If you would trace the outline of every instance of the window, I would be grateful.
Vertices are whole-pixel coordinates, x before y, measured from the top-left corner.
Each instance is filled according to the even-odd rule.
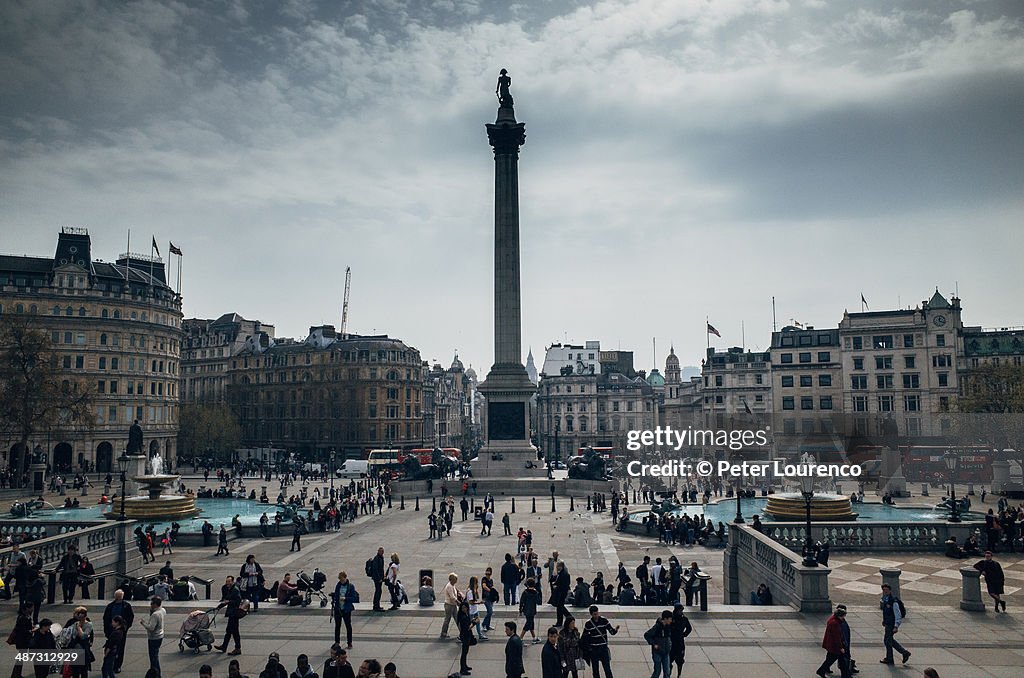
[[[800,387],[811,387],[813,384],[813,379],[811,375],[800,375]]]
[[[763,385],[763,376],[762,374],[758,374],[756,375],[755,376],[755,383],[758,385]]]
[[[933,367],[951,367],[952,363],[951,356],[949,355],[934,355],[933,358]]]
[[[889,412],[893,411],[894,396],[890,395],[880,395],[878,398],[878,408],[879,412]]]
[[[782,404],[783,410],[795,410],[794,403],[794,397],[790,396],[782,398]]]
[[[945,412],[949,411],[949,396],[940,396],[939,401],[939,409],[941,412]]]
[[[946,347],[945,334],[936,334],[936,346],[941,347]]]
[[[906,369],[916,369],[916,361],[915,356],[905,356],[904,360]]]
[[[860,350],[863,348],[863,344],[862,337],[858,336],[853,337],[852,346],[854,350]]]
[[[106,391],[106,382],[102,380],[101,380],[97,382],[97,392],[103,395]]]
[[[817,355],[818,362],[830,362],[830,352],[824,351],[826,352],[818,352],[818,357]]]
[[[906,395],[904,398],[904,409],[908,412],[916,412],[920,411],[920,395]]]
[[[71,356],[63,356],[62,361],[62,367],[65,369],[70,369],[71,367]]]
[[[948,373],[940,373],[936,376],[938,376],[938,386],[943,387],[948,387]]]
[[[723,404],[724,400],[723,401],[723,396],[719,395],[715,398],[716,405],[717,404]]]
[[[828,333],[821,333],[817,335],[817,345],[822,346],[827,346],[832,344],[831,337]]]
[[[565,419],[566,432],[574,432],[574,421],[572,416],[567,416]]]
[[[784,419],[783,424],[784,433],[787,434],[791,434],[791,435],[796,433],[796,423],[794,419]]]
[[[876,375],[876,384],[878,389],[889,390],[893,389],[893,375]]]
[[[853,360],[853,370],[864,370],[864,361],[863,357],[854,357]]]
[[[106,358],[104,357],[100,357],[98,361],[98,369],[101,370],[105,370],[106,368]]]
[[[918,374],[904,374],[902,377],[904,389],[916,389],[920,388],[920,378]]]
[[[788,376],[781,376],[781,387],[794,387],[794,377],[790,375]]]
[[[867,390],[867,376],[851,376],[851,388],[854,390]]]
[[[84,357],[82,356],[76,356],[75,359],[75,368],[78,369],[83,369],[84,367]]]
[[[781,356],[781,364],[789,364],[793,363],[793,353],[782,353]]]
[[[723,376],[719,375],[715,375],[715,386],[718,387],[722,387],[723,385]]]
[[[118,394],[118,381],[112,379],[109,383],[109,392],[112,394]]]
[[[799,338],[799,346],[810,346],[812,343],[812,337],[809,335],[801,335]]]
[[[828,386],[828,387],[832,386],[832,376],[828,374],[823,374],[818,376],[819,386]]]
[[[921,435],[921,422],[920,418],[907,418],[906,422],[907,424],[907,434],[911,436],[917,436]]]
[[[758,402],[763,402],[763,396],[761,395],[756,395],[755,397],[755,401]]]
[[[867,407],[867,398],[864,396],[853,396],[853,410],[856,412],[866,412],[868,408]]]
[[[877,335],[872,337],[872,347],[878,349],[890,349],[894,348],[893,335]]]
[[[876,369],[881,370],[889,370],[893,369],[892,364],[892,356],[875,356]]]
[[[99,341],[100,345],[107,345],[107,336],[105,333],[101,333]]]
[[[115,357],[112,357],[110,362],[110,366],[111,370],[118,370],[119,368],[119,358]]]
[[[832,396],[822,396],[819,400],[819,408],[823,410],[829,410],[833,409],[833,405]]]
[[[811,363],[811,352],[801,352],[799,355],[799,363]]]
[[[793,336],[782,335],[780,346],[785,347],[790,347],[794,346],[794,340]]]
[[[914,345],[914,334],[903,334],[903,348],[912,348]]]
[[[801,410],[813,410],[813,397],[801,397]]]

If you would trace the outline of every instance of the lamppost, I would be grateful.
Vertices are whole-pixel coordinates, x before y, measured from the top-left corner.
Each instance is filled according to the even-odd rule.
[[[126,519],[125,511],[126,491],[126,474],[129,462],[129,458],[125,452],[117,458],[117,461],[120,472],[121,491],[120,496],[120,510],[118,520],[122,521]]]
[[[330,486],[332,500],[334,495],[335,464],[336,454],[336,450],[332,447],[329,454],[330,462]]]
[[[745,524],[741,509],[741,497],[742,475],[737,475],[736,480],[735,494],[736,502],[736,515],[733,522],[736,524]],[[732,465],[741,465],[743,460],[742,455],[737,453],[731,456]]]
[[[806,521],[806,536],[804,548],[804,557],[802,564],[806,567],[816,567],[818,564],[813,552],[813,546],[811,530],[811,509],[812,499],[814,495],[814,476],[810,474],[811,468],[810,464],[806,464],[803,470],[804,474],[800,478],[801,493],[805,501]]]
[[[959,460],[959,455],[950,447],[942,457],[949,472],[950,484],[950,502],[951,506],[948,521],[954,523],[961,522],[955,491],[955,475]]]

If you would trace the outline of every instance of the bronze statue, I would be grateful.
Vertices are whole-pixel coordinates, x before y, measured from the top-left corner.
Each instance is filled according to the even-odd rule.
[[[130,455],[137,455],[142,454],[143,444],[143,432],[137,418],[129,429],[128,442],[126,449],[126,453]]]
[[[495,93],[498,98],[500,108],[513,108],[514,104],[513,99],[509,91],[511,79],[507,74],[507,69],[501,69],[497,83]]]

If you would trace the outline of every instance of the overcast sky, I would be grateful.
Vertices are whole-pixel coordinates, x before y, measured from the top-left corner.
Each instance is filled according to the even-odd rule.
[[[110,260],[125,249],[126,229],[132,228],[133,250],[147,252],[150,234],[183,248],[185,316],[213,317],[231,311],[277,325],[279,335],[302,337],[311,324],[339,323],[345,266],[353,267],[349,330],[388,332],[447,364],[455,349],[484,376],[492,361],[493,158],[483,125],[495,117],[494,85],[500,67],[510,71],[517,116],[528,128],[520,160],[524,351],[531,345],[540,366],[545,345],[565,339],[636,350],[638,367],[651,368],[653,337],[657,337],[659,368],[672,342],[684,365],[698,364],[705,348],[704,316],[723,333],[715,346],[739,345],[744,320],[747,347],[767,347],[775,294],[780,327],[791,319],[832,327],[865,296],[873,311],[921,302],[938,287],[949,296],[958,283],[966,324],[1024,326],[1024,235],[1024,22],[1021,2],[738,0],[533,1],[514,4],[477,0],[318,2],[7,2],[0,3],[0,252],[51,256],[61,225],[88,227],[95,256]]]

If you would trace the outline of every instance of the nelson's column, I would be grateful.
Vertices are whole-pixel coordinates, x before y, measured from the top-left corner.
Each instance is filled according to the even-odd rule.
[[[494,363],[479,390],[487,400],[484,421],[485,445],[474,468],[474,474],[483,477],[518,477],[542,475],[540,468],[529,470],[527,464],[537,462],[537,449],[530,443],[529,401],[536,389],[522,364],[521,347],[521,313],[518,178],[518,150],[525,142],[525,124],[515,120],[512,97],[509,92],[510,80],[506,70],[502,68],[496,90],[500,104],[495,123],[486,125],[489,143],[493,149],[495,165],[494,233]]]

